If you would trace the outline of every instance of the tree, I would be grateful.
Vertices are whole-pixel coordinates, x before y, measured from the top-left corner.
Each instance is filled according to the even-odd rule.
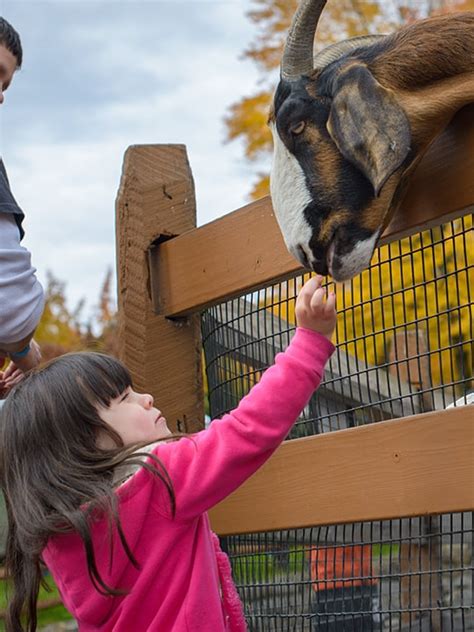
[[[43,358],[45,361],[68,352],[89,350],[102,352],[118,356],[118,342],[116,334],[117,322],[117,315],[115,305],[111,295],[112,283],[112,270],[108,268],[95,312],[88,320],[84,320],[83,313],[85,300],[81,299],[73,310],[67,306],[66,289],[66,283],[57,279],[52,272],[47,271],[47,282],[45,292],[45,308],[40,322],[35,334],[35,338],[41,346]]]
[[[35,338],[41,346],[43,358],[47,360],[67,352],[80,350],[83,344],[80,321],[85,300],[80,300],[75,309],[71,312],[67,306],[65,291],[66,284],[55,277],[52,272],[47,271],[47,284],[45,290],[45,308],[40,322],[35,334]]]
[[[94,350],[113,355],[118,358],[119,352],[119,341],[117,335],[117,313],[115,304],[112,298],[112,269],[108,268],[106,274],[99,298],[99,301],[93,321],[89,321],[87,328],[87,340],[86,347],[91,350]],[[97,331],[94,336],[93,330]]]
[[[474,244],[472,216],[466,216],[386,246],[377,251],[372,263],[372,271],[366,270],[349,284],[338,287],[340,302],[346,312],[338,321],[338,340],[351,342],[344,347],[349,353],[363,358],[368,363],[376,366],[385,365],[390,356],[396,334],[402,332],[412,332],[425,340],[429,356],[430,383],[424,387],[454,383],[453,391],[459,396],[472,387],[473,367],[472,326],[473,313],[470,304],[470,289],[473,285]],[[420,360],[425,355],[420,351]]]
[[[474,237],[472,216],[468,215],[448,223],[384,246],[376,251],[371,268],[349,282],[337,285],[338,320],[337,325],[337,342],[345,352],[360,359],[366,364],[394,372],[401,361],[407,358],[395,347],[397,334],[405,338],[412,332],[416,338],[425,341],[417,348],[416,355],[421,363],[427,362],[428,376],[420,388],[424,390],[452,384],[452,391],[448,394],[458,397],[471,390],[474,373],[474,357],[472,341],[473,314],[470,296],[474,281]],[[277,316],[290,323],[295,324],[295,299],[286,297],[285,284],[273,287],[269,296],[265,295],[265,303]],[[297,285],[288,289],[292,296],[301,285],[301,280],[297,280]]]

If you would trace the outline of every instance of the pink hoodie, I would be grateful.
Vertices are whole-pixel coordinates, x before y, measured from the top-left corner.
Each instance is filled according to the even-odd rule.
[[[139,565],[138,571],[129,561],[114,530],[110,535],[102,519],[98,519],[91,529],[98,568],[106,584],[130,591],[126,595],[117,597],[103,596],[94,589],[89,578],[83,546],[78,536],[72,533],[51,538],[43,553],[43,558],[57,583],[66,606],[79,623],[80,632],[209,632],[240,631],[246,628],[234,587],[229,580],[228,559],[217,550],[206,512],[231,493],[262,466],[284,439],[320,382],[324,366],[335,348],[326,338],[312,331],[298,328],[291,343],[285,352],[277,355],[276,360],[234,411],[211,423],[210,427],[190,437],[173,442],[158,444],[153,450],[165,466],[173,483],[176,499],[176,516],[172,518],[168,494],[160,480],[142,468],[117,489],[120,514],[126,539]]]

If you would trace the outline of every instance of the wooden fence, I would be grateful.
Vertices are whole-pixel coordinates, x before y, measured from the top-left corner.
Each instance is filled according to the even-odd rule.
[[[204,416],[201,360],[200,311],[206,307],[291,277],[303,270],[287,252],[267,197],[196,229],[194,185],[184,146],[174,145],[131,146],[126,152],[121,184],[117,200],[117,229],[118,286],[121,356],[132,372],[135,386],[153,394],[173,428],[190,432],[203,428]],[[423,414],[286,442],[257,474],[211,512],[212,526],[222,535],[474,510],[474,407],[468,406]],[[474,105],[460,111],[446,131],[434,143],[416,171],[402,210],[384,233],[383,244],[471,212],[474,206]],[[330,464],[344,458],[344,484]]]

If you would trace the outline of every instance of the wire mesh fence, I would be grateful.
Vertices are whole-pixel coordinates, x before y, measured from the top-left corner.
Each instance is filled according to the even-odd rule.
[[[291,431],[289,438],[302,437],[469,403],[472,398],[474,324],[473,320],[474,254],[472,216],[467,216],[380,248],[367,272],[336,289],[338,307],[337,350],[327,366],[321,385]],[[314,630],[332,632],[360,630],[474,630],[472,576],[472,514],[448,515],[260,534],[235,536],[226,539],[234,574],[244,601],[250,630]],[[294,301],[304,278],[298,277],[214,307],[203,313],[202,322],[210,416],[216,418],[236,406],[279,352],[287,346],[294,330]]]
[[[279,532],[233,536],[226,539],[235,579],[244,602],[249,629],[256,632],[273,631],[313,631],[322,632],[402,630],[433,631],[474,630],[472,579],[472,514],[451,514],[447,515],[302,529]]]

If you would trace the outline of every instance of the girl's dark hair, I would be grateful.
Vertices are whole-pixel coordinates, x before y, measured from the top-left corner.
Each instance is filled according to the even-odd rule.
[[[0,45],[2,45],[16,57],[17,63],[17,68],[21,68],[22,62],[23,54],[20,36],[10,23],[2,17],[0,17]]]
[[[99,511],[109,519],[109,527],[115,526],[122,545],[131,562],[138,567],[124,536],[117,509],[117,500],[114,491],[114,473],[119,465],[140,465],[153,472],[164,484],[169,494],[171,510],[174,515],[175,501],[171,480],[158,458],[148,455],[155,463],[144,463],[144,453],[136,452],[138,446],[125,447],[119,435],[99,417],[98,407],[106,407],[133,383],[128,371],[117,359],[98,353],[73,353],[56,359],[28,375],[9,394],[0,413],[0,478],[5,497],[9,524],[6,552],[6,569],[13,582],[13,594],[7,607],[6,630],[13,632],[35,632],[37,623],[36,608],[41,578],[41,554],[51,535],[73,531],[79,535],[84,545],[89,575],[94,587],[103,594],[125,594],[117,587],[108,586],[103,580],[96,564],[90,526],[92,517]],[[100,449],[97,444],[98,433],[107,433],[117,447],[113,449]]]

